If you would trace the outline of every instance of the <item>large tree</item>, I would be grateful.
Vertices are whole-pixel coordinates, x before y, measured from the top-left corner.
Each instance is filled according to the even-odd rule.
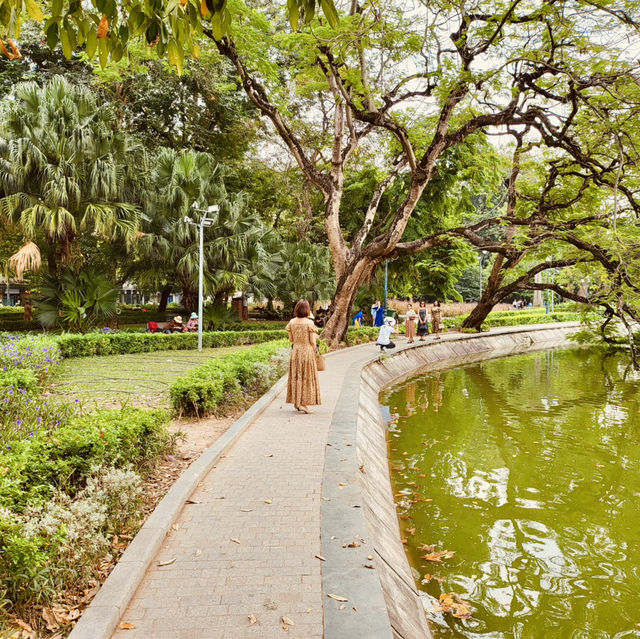
[[[572,156],[583,153],[572,128],[578,117],[610,93],[636,105],[635,63],[630,53],[637,45],[637,4],[628,1],[620,11],[599,0],[560,0],[556,2],[482,1],[453,5],[447,2],[424,3],[417,0],[409,7],[392,2],[342,2],[343,12],[339,26],[330,1],[320,2],[331,27],[319,16],[299,33],[289,33],[275,16],[248,7],[241,2],[199,3],[193,0],[116,3],[96,3],[97,10],[72,1],[68,9],[58,0],[47,28],[47,39],[69,51],[84,39],[90,55],[97,51],[102,63],[122,55],[128,39],[140,33],[178,68],[183,64],[184,47],[196,53],[202,34],[231,62],[249,98],[277,131],[309,182],[321,192],[324,202],[324,222],[337,279],[333,302],[334,313],[324,332],[329,342],[343,337],[357,289],[383,260],[413,254],[447,241],[451,228],[409,241],[404,238],[407,225],[424,191],[438,173],[448,151],[479,131],[501,132],[503,126],[529,127],[544,143]],[[355,237],[346,239],[342,226],[344,183],[347,168],[358,163],[364,150],[377,150],[377,164],[385,171],[374,191]],[[404,196],[382,229],[377,224],[380,199],[402,171],[408,175]],[[308,21],[315,1],[293,0],[288,7],[295,27],[301,6]]]
[[[137,180],[134,148],[129,138],[116,130],[113,114],[109,108],[98,104],[96,96],[86,88],[72,85],[61,76],[57,76],[41,87],[32,82],[20,84],[12,97],[4,100],[0,107],[2,119],[0,126],[0,217],[18,224],[26,239],[35,239],[42,234],[45,240],[39,249],[47,258],[49,271],[53,276],[64,266],[74,262],[82,263],[82,256],[74,249],[80,234],[91,234],[94,238],[127,246],[133,243],[139,224],[139,209],[134,205]]]

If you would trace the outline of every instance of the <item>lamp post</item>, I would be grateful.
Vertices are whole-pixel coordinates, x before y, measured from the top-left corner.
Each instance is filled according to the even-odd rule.
[[[545,314],[549,314],[549,288],[546,288],[545,293]],[[549,282],[549,271],[545,269],[545,278],[547,285]],[[551,258],[550,256],[546,258],[547,263],[551,261]]]
[[[213,219],[207,216],[219,211],[219,205],[210,205],[205,209],[199,208],[197,201],[192,204],[193,211],[203,214],[199,223],[186,216],[183,221],[188,224],[194,225],[199,227],[199,269],[198,292],[198,351],[202,351],[203,312],[203,251],[204,247],[203,236],[204,227],[210,227],[213,223]]]

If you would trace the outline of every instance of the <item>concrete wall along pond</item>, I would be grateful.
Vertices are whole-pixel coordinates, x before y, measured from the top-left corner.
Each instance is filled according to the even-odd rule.
[[[379,407],[378,396],[382,389],[417,374],[506,355],[573,345],[567,338],[579,325],[579,324],[499,329],[488,334],[461,335],[422,347],[402,349],[390,356],[355,364],[342,393],[330,432],[323,489],[323,555],[334,560],[323,565],[323,588],[325,593],[339,593],[349,599],[349,605],[366,598],[366,614],[344,614],[345,607],[325,605],[325,639],[430,639],[432,635],[403,545],[391,485],[387,453],[387,431]],[[360,540],[360,547],[345,556],[340,540]],[[374,564],[375,570],[362,570],[362,566]],[[343,485],[342,492],[334,488],[339,482]],[[352,472],[340,471],[348,465]],[[341,566],[333,571],[330,565]]]

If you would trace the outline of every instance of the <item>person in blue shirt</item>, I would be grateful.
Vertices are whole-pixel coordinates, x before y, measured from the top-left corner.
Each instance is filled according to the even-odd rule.
[[[364,315],[362,310],[359,310],[357,314],[354,317],[352,321],[352,325],[356,327],[361,327],[364,323]]]
[[[385,316],[385,310],[383,306],[379,306],[376,312],[375,321],[375,326],[380,327],[384,326]]]

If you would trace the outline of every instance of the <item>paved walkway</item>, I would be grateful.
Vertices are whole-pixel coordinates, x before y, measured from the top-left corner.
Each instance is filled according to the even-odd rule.
[[[320,520],[321,490],[327,434],[346,371],[358,359],[369,360],[378,350],[373,343],[333,354],[327,361],[328,370],[320,373],[323,404],[310,415],[297,413],[292,406],[284,403],[286,390],[282,392],[205,478],[182,511],[121,620],[136,627],[116,630],[113,639],[266,639],[285,636],[313,639],[323,638],[323,604],[320,551]]]

